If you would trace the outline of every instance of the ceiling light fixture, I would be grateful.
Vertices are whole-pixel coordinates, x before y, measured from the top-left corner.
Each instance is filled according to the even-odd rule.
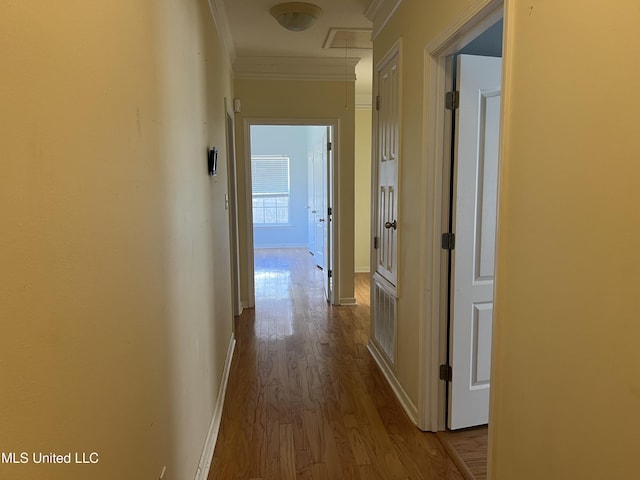
[[[270,14],[276,19],[280,25],[289,30],[297,32],[306,30],[311,27],[322,13],[322,9],[315,5],[302,2],[289,2],[276,5],[270,9]]]

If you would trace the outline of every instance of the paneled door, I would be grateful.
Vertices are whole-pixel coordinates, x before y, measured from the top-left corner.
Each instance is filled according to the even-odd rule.
[[[452,252],[450,363],[452,370],[452,380],[449,384],[449,428],[456,429],[488,423],[491,356],[495,246],[497,211],[497,185],[501,75],[501,58],[459,55],[457,67],[457,89],[459,93],[459,107],[456,111],[456,137],[454,145],[454,204],[452,210],[454,217],[455,248]]]
[[[375,271],[392,285],[397,287],[397,244],[398,214],[398,178],[400,103],[399,52],[395,51],[387,60],[382,62],[378,70],[378,94],[376,99],[377,119],[377,135],[376,154],[377,186],[376,198],[377,202],[375,216],[376,225],[375,229],[376,235]]]
[[[314,194],[315,198],[314,205],[315,253],[314,251],[316,265],[326,271],[325,254],[325,214],[327,200],[326,197],[327,184],[325,155],[324,156],[322,143],[318,143],[313,146],[314,182]]]

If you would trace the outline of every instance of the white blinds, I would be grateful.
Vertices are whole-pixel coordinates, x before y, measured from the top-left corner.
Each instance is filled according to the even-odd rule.
[[[283,156],[252,156],[252,192],[254,195],[259,194],[273,194],[288,195],[290,183],[289,166],[289,157]]]

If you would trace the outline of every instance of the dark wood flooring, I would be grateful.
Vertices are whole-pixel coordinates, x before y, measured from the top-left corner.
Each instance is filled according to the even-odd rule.
[[[350,479],[373,480],[413,479],[430,480],[464,480],[435,434],[422,432],[409,421],[366,348],[369,334],[369,291],[367,274],[356,275],[357,306],[330,307],[323,298],[322,271],[315,267],[312,256],[304,249],[290,250],[257,250],[255,258],[256,308],[246,310],[236,320],[237,345],[232,365],[220,430],[208,480],[247,479]]]

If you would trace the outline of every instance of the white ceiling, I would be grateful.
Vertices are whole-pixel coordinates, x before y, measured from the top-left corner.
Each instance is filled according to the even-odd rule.
[[[237,57],[259,57],[263,56],[282,57],[353,57],[361,59],[356,68],[356,104],[370,103],[372,84],[372,50],[366,49],[344,48],[324,48],[325,42],[330,33],[335,34],[335,29],[371,29],[371,23],[364,14],[372,0],[307,0],[322,8],[323,13],[314,26],[304,32],[292,32],[282,28],[269,13],[271,7],[281,2],[277,0],[223,0],[229,25],[234,48]]]

